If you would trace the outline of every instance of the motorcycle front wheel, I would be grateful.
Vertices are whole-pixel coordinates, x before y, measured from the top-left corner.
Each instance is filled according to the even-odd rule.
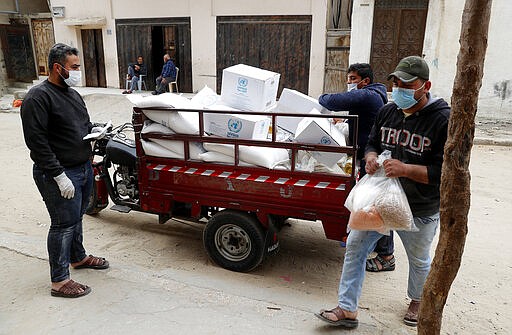
[[[94,181],[91,194],[89,198],[89,202],[85,213],[88,215],[94,215],[98,213],[108,206],[108,196],[106,196],[100,195],[100,193],[98,189],[98,182]]]

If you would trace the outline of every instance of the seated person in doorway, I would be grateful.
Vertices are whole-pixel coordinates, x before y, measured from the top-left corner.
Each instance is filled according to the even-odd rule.
[[[163,56],[164,63],[161,74],[156,78],[156,89],[151,94],[156,95],[166,92],[166,87],[167,89],[169,83],[175,80],[176,76],[176,67],[171,58],[167,53]]]
[[[128,67],[128,69],[127,80],[131,80],[131,84],[129,90],[126,90],[121,93],[125,94],[130,94],[135,90],[138,88],[138,84],[140,79],[140,75],[146,75],[146,67],[144,63],[142,55],[137,57],[137,62],[135,63],[130,63]]]

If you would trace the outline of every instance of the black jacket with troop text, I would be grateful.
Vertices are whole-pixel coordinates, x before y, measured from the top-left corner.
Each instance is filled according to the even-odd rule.
[[[30,151],[31,158],[38,167],[44,170],[52,177],[56,176],[63,172],[64,168],[76,166],[84,163],[90,159],[92,151],[90,141],[84,141],[83,137],[89,133],[92,127],[85,103],[79,93],[71,88],[63,88],[46,81],[30,89],[25,98],[20,111],[23,127],[25,141]]]
[[[447,130],[450,113],[450,106],[442,99],[436,99],[421,110],[407,117],[402,112],[395,103],[389,103],[380,110],[377,116],[366,147],[365,153],[372,152],[380,153],[388,148],[392,153],[392,158],[397,159],[407,164],[413,164],[427,166],[428,178],[428,184],[419,183],[404,177],[399,178],[407,197],[413,215],[418,217],[429,216],[439,212],[440,200],[440,195],[439,191],[444,150],[444,146],[447,138]]]

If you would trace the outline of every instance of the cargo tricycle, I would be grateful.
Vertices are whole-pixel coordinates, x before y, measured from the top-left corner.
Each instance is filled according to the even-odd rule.
[[[267,255],[277,252],[279,246],[278,233],[290,218],[308,220],[312,224],[322,224],[327,239],[341,240],[345,237],[349,213],[344,206],[345,199],[355,183],[356,169],[342,173],[305,170],[299,166],[299,158],[305,153],[337,153],[346,155],[352,166],[356,166],[355,155],[357,145],[343,146],[324,144],[303,143],[286,140],[278,140],[277,118],[292,117],[314,117],[301,114],[230,111],[230,115],[247,115],[266,116],[271,120],[267,138],[259,140],[212,136],[205,133],[205,116],[224,113],[227,111],[163,108],[133,108],[132,123],[109,128],[104,137],[95,141],[93,151],[94,187],[87,213],[93,215],[108,207],[109,199],[115,204],[110,208],[127,214],[132,210],[156,214],[160,224],[174,218],[204,223],[203,243],[209,257],[219,266],[234,271],[247,272],[260,265]],[[198,124],[196,134],[174,134],[143,131],[149,113],[196,113]],[[251,148],[257,152],[274,148],[287,151],[288,165],[270,168],[242,162],[244,148]],[[207,143],[228,146],[233,149],[233,159],[231,163],[208,162],[199,160],[191,154],[191,145]],[[143,144],[153,140],[165,140],[182,145],[182,157],[173,158],[150,155],[144,150]],[[353,121],[357,130],[357,116],[345,116]],[[315,114],[314,118],[328,118],[333,116]],[[357,133],[354,133],[351,143],[356,143]]]

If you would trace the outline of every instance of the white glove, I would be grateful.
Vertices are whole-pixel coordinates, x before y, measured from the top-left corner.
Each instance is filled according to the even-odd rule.
[[[104,131],[104,128],[102,127],[93,127],[90,134],[92,134],[99,133],[95,139],[100,139],[104,138],[105,135],[103,131]]]
[[[55,177],[54,178],[60,190],[61,194],[61,196],[67,199],[70,199],[74,197],[75,190],[74,186],[72,182],[67,176],[64,171],[61,174]]]

